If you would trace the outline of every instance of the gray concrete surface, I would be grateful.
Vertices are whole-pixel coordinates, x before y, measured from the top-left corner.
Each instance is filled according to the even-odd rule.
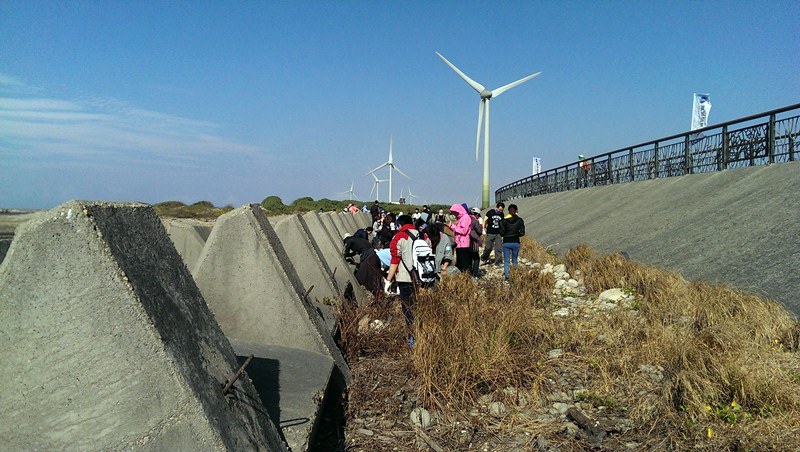
[[[320,214],[320,218],[330,233],[334,238],[337,238],[341,241],[344,235],[348,233],[352,234],[352,232],[348,232],[347,229],[343,228],[339,223],[335,221],[334,216],[337,213],[328,212]]]
[[[318,250],[323,261],[331,273],[337,286],[342,293],[351,295],[360,304],[364,303],[366,299],[365,292],[355,279],[352,267],[343,259],[343,244],[341,236],[335,236],[328,231],[329,227],[325,225],[317,212],[308,212],[300,217],[301,224],[303,224],[312,242]]]
[[[232,340],[302,349],[331,356],[346,383],[350,382],[351,374],[336,344],[327,332],[322,319],[310,303],[304,300],[302,283],[278,237],[258,203],[238,208],[219,217],[205,246],[193,275],[197,284],[225,334]]]
[[[800,161],[769,166],[735,169],[707,174],[691,175],[571,191],[510,201],[518,205],[529,235],[546,245],[558,243],[554,248],[559,254],[583,242],[602,252],[626,251],[632,259],[658,266],[676,269],[689,279],[720,282],[779,301],[796,315],[800,315],[800,236]]]
[[[232,347],[219,328],[151,206],[143,204],[116,204],[70,201],[20,226],[5,261],[0,266],[0,346],[3,350],[0,371],[0,436],[3,450],[87,450],[144,448],[155,450],[279,450],[284,448],[249,379],[240,379],[227,399],[220,389],[238,367]]]
[[[300,220],[298,214],[269,217],[270,222],[294,267],[303,286],[303,293],[308,295],[309,300],[313,300],[313,306],[323,318],[327,331],[335,337],[338,327],[338,322],[328,302],[326,305],[326,297],[330,301],[338,300],[340,294],[331,274]]]
[[[0,263],[3,261],[13,239],[15,230],[19,225],[44,213],[43,211],[11,211],[4,209],[0,209]]]
[[[255,357],[248,366],[247,373],[252,380],[262,402],[273,420],[279,427],[292,452],[306,451],[313,440],[320,420],[320,414],[334,367],[334,363],[330,356],[292,348],[234,341],[232,343],[240,363],[245,361],[251,353]]]
[[[354,215],[349,213],[344,216],[346,220],[345,222],[353,233],[361,227],[356,220]],[[359,215],[358,213],[355,215]]]
[[[197,263],[203,248],[210,234],[213,227],[213,222],[202,221],[194,219],[162,219],[166,231],[174,245],[187,267],[191,271]]]

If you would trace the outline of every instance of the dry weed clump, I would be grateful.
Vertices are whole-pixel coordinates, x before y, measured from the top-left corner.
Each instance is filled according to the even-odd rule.
[[[800,422],[800,380],[796,377],[798,370],[798,322],[784,308],[776,303],[720,285],[687,282],[678,274],[630,261],[617,254],[600,257],[584,246],[570,251],[565,257],[566,263],[584,271],[586,289],[595,293],[614,287],[625,288],[637,296],[636,311],[621,318],[617,316],[593,318],[597,333],[605,338],[603,346],[594,349],[591,357],[583,355],[586,364],[601,378],[595,383],[606,392],[641,397],[641,387],[651,386],[651,397],[645,395],[646,405],[629,396],[632,419],[642,427],[653,428],[664,421],[691,434],[714,438],[714,428],[701,429],[703,423],[731,425],[747,422],[747,428],[727,438],[746,438],[753,444],[767,445],[746,432],[773,431],[788,418],[789,431],[797,433]],[[663,384],[657,385],[631,377],[640,366],[662,366],[664,378]],[[722,440],[725,429],[716,428],[718,441]],[[800,438],[795,438],[793,444],[800,446]]]
[[[520,241],[520,256],[525,258],[533,262],[537,262],[542,264],[549,263],[554,264],[558,263],[558,258],[556,253],[550,248],[546,247],[536,240],[524,235]]]
[[[564,319],[552,315],[559,302],[552,294],[553,276],[519,268],[513,272],[510,287],[497,281],[475,281],[465,275],[445,279],[438,288],[419,297],[417,307],[417,343],[412,356],[421,400],[432,406],[468,409],[481,394],[501,391],[509,386],[544,396],[551,380],[566,372],[581,377],[581,384],[595,400],[602,400],[624,411],[634,430],[658,435],[672,448],[683,448],[688,443],[713,448],[757,447],[800,450],[800,328],[796,319],[776,303],[722,286],[686,281],[679,274],[634,262],[618,254],[599,256],[585,245],[566,252],[564,263],[573,275],[579,269],[590,298],[609,288],[622,288],[636,298],[628,308],[618,307],[610,312],[585,309]],[[533,241],[526,241],[521,255],[533,261],[556,263],[555,257]],[[548,359],[548,349],[561,348],[565,355],[559,360]]]
[[[546,345],[555,333],[550,317],[539,300],[529,294],[541,291],[534,288],[526,293],[510,290],[498,283],[476,282],[465,274],[443,279],[436,290],[421,295],[417,302],[417,328],[413,363],[419,377],[420,398],[433,407],[468,407],[481,394],[508,387],[534,387],[542,382],[546,373],[542,367],[543,357],[547,351]]]

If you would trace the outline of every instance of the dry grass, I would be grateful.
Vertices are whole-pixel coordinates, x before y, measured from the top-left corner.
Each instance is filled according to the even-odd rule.
[[[420,400],[437,409],[469,409],[482,394],[499,393],[509,386],[528,393],[529,401],[543,402],[559,374],[578,375],[587,390],[625,410],[633,430],[660,437],[662,446],[685,448],[696,446],[715,448],[757,447],[800,450],[800,329],[796,320],[776,303],[716,285],[688,282],[677,274],[629,261],[620,255],[599,256],[584,246],[569,251],[563,259],[572,274],[579,269],[590,295],[618,286],[636,296],[631,308],[600,312],[590,310],[563,319],[552,315],[558,305],[551,291],[554,282],[550,275],[540,275],[536,269],[514,271],[510,288],[496,281],[475,281],[465,275],[446,279],[437,290],[420,294],[417,306],[417,343],[412,357],[417,376]],[[523,244],[521,255],[534,261],[555,263],[556,257],[531,241]],[[662,367],[663,380],[654,380],[640,369],[642,365]],[[560,360],[548,359],[547,351],[559,347],[566,353]]]

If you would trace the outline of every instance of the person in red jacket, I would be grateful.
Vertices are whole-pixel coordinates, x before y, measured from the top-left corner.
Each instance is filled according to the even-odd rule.
[[[394,235],[389,245],[391,256],[391,260],[387,275],[389,281],[396,280],[399,289],[402,309],[409,332],[412,328],[414,318],[413,314],[414,296],[413,278],[412,273],[414,266],[414,257],[412,251],[413,240],[421,233],[414,228],[412,217],[408,215],[402,215],[397,218],[399,229]],[[409,346],[413,346],[413,334],[409,334]]]

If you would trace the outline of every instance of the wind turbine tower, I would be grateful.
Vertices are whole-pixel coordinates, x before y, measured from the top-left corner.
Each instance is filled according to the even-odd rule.
[[[373,187],[370,193],[370,198],[375,191],[376,195],[375,199],[379,201],[380,201],[379,192],[379,187],[380,183],[389,181],[387,180],[389,179],[379,179],[375,174],[370,172],[369,174],[374,178]]]
[[[443,56],[437,52],[435,53],[469,85],[479,93],[480,97],[478,122],[476,144],[476,162],[478,158],[481,134],[481,128],[485,113],[484,136],[484,160],[483,175],[482,202],[481,206],[485,209],[489,206],[489,193],[490,189],[489,174],[489,124],[490,116],[489,101],[506,91],[539,75],[541,72],[530,75],[516,81],[493,90],[489,90],[479,83],[471,79]]]
[[[389,202],[392,203],[393,202],[392,193],[392,180],[393,170],[397,171],[402,175],[410,180],[412,179],[393,164],[393,137],[390,137],[390,141],[389,156],[388,161],[379,166],[372,170],[366,173],[366,175],[373,173],[378,170],[384,167],[388,166],[389,170]]]
[[[354,179],[351,183],[351,188],[347,191],[336,193],[339,194],[345,194],[349,195],[348,200],[359,200],[357,196],[355,195],[353,190],[354,186]]]

